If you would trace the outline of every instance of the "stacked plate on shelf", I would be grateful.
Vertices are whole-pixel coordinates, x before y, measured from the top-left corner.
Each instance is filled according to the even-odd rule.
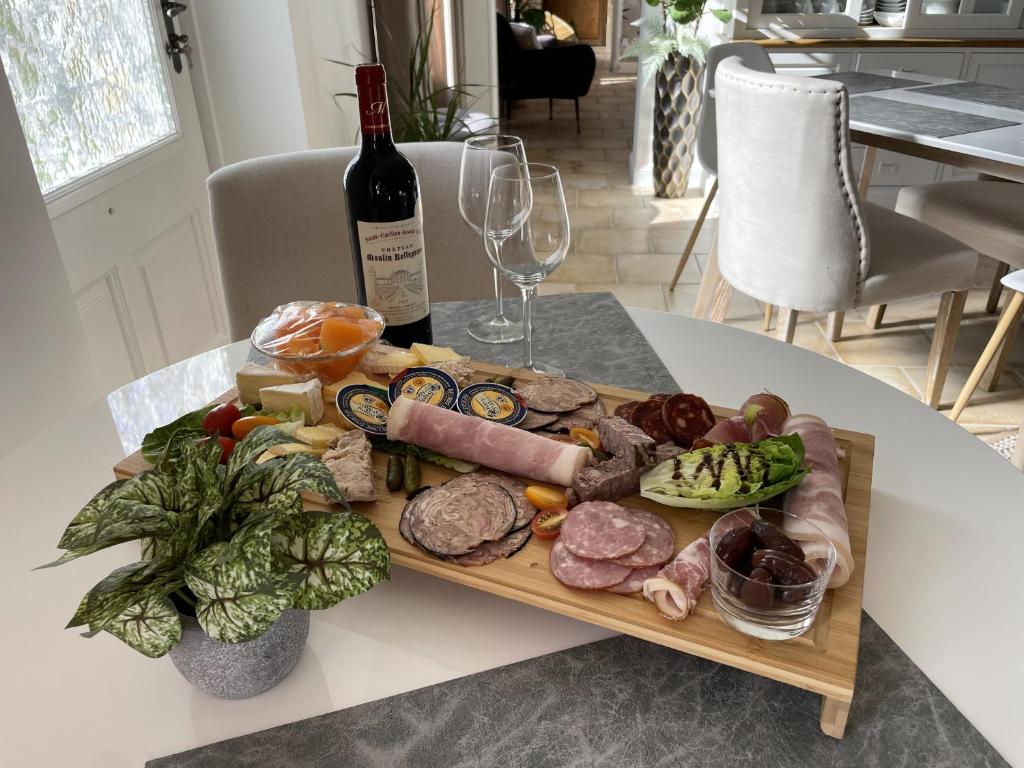
[[[862,0],[862,2],[859,19],[859,26],[867,26],[874,23],[875,0]]]
[[[906,8],[906,0],[876,0],[873,15],[876,22],[882,26],[891,27],[902,27],[904,20]]]

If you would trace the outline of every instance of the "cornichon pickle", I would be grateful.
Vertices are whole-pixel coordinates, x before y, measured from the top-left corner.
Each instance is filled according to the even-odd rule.
[[[806,558],[800,545],[788,537],[779,528],[764,520],[756,520],[751,524],[751,529],[759,549],[764,549],[784,552],[802,561]]]
[[[744,574],[749,572],[750,564],[750,557],[754,549],[754,539],[750,527],[740,527],[727,532],[718,542],[716,546],[716,554],[729,568]]]
[[[421,475],[419,461],[417,457],[413,456],[408,456],[405,461],[404,472],[404,488],[407,493],[412,493],[420,487],[421,481]]]
[[[396,491],[403,487],[403,474],[404,470],[401,456],[393,454],[389,456],[387,464],[386,479],[386,486],[389,491]]]

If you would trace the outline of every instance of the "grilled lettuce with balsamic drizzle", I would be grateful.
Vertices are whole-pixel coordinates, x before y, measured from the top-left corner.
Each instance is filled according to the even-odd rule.
[[[641,496],[669,506],[704,509],[730,509],[751,505],[773,497],[798,484],[809,471],[803,467],[804,446],[800,436],[794,434],[769,438],[756,443],[725,443],[687,452],[661,463],[640,478]]]

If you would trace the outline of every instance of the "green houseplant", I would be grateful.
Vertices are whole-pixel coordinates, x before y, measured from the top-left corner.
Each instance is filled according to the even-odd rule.
[[[59,565],[123,542],[140,541],[143,555],[137,562],[118,568],[91,589],[82,600],[67,627],[87,627],[86,637],[105,631],[148,657],[160,657],[172,650],[182,637],[183,619],[193,616],[208,637],[220,644],[245,644],[268,632],[287,609],[311,610],[328,608],[389,578],[389,551],[377,528],[366,518],[348,509],[335,513],[304,512],[300,492],[311,491],[342,505],[346,504],[326,465],[308,453],[290,454],[257,464],[256,460],[270,447],[292,439],[273,427],[259,427],[239,442],[223,465],[221,447],[216,437],[198,440],[187,431],[173,436],[153,469],[126,480],[115,481],[99,492],[71,521],[57,545],[66,553],[51,565]]]
[[[693,159],[697,125],[701,103],[700,80],[708,45],[700,35],[700,23],[705,16],[712,15],[724,24],[733,17],[728,9],[707,9],[709,0],[645,0],[649,6],[661,9],[660,17],[651,16],[641,24],[641,36],[623,51],[622,57],[638,57],[645,79],[655,78],[655,92],[653,148],[655,194],[660,197],[682,197],[686,194],[687,178]]]

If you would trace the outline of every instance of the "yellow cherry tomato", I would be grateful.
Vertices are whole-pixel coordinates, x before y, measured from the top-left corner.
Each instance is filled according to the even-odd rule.
[[[242,439],[250,432],[258,426],[273,425],[281,423],[279,420],[273,417],[262,415],[255,415],[240,418],[233,423],[231,430],[235,438]]]
[[[601,446],[600,438],[595,430],[582,427],[575,427],[570,429],[569,435],[576,443],[585,443],[595,451],[600,450]]]
[[[539,509],[543,510],[556,507],[567,507],[568,503],[565,493],[555,488],[541,485],[535,485],[526,487],[525,494],[528,500],[531,504]]]

